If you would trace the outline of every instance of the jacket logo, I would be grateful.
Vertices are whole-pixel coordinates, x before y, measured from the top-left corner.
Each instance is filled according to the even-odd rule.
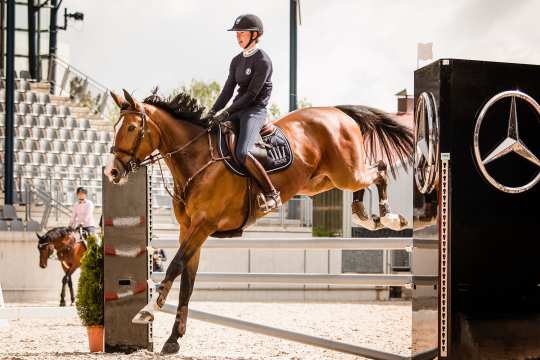
[[[251,68],[247,68],[245,72],[246,75],[250,75],[251,73]]]

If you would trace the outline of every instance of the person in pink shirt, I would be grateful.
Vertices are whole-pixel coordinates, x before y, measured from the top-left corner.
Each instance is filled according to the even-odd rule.
[[[92,202],[87,198],[87,191],[84,187],[79,187],[76,192],[78,198],[78,202],[73,205],[72,215],[68,226],[75,228],[80,225],[82,226],[85,231],[89,234],[94,234],[96,231],[93,214],[94,206]]]

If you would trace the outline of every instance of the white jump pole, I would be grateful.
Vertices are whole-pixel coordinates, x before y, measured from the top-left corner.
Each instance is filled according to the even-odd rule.
[[[308,284],[331,285],[350,285],[383,286],[405,286],[412,283],[412,277],[408,275],[367,274],[320,274],[312,273],[308,274],[300,273],[238,273],[210,272],[202,272],[197,274],[196,282],[243,283],[272,284]],[[160,272],[156,272],[152,274],[152,280],[157,281],[161,281],[164,277],[164,273]]]
[[[197,274],[196,282],[244,283],[271,284],[311,284],[334,285],[382,286],[401,286],[424,285],[434,285],[436,281],[436,277],[430,276],[418,276],[395,274],[320,274],[312,273],[308,274],[300,273],[235,273],[213,272],[202,272]],[[165,273],[161,272],[156,272],[152,274],[152,281],[163,281]]]
[[[286,239],[218,239],[210,238],[204,243],[203,248],[208,249],[296,249],[333,249],[356,250],[408,250],[413,247],[430,248],[437,248],[439,244],[435,241],[425,240],[414,240],[411,238],[308,238]],[[150,241],[153,248],[175,249],[179,247],[178,237],[166,236],[161,236]]]

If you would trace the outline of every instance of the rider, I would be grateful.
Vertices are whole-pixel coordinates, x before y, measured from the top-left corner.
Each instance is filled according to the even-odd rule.
[[[220,95],[207,116],[213,121],[218,122],[229,120],[239,122],[239,134],[236,147],[236,157],[244,166],[249,173],[258,183],[264,194],[264,202],[259,203],[260,210],[266,213],[277,207],[281,206],[281,197],[263,167],[249,152],[257,140],[258,135],[266,121],[267,111],[266,107],[270,98],[272,87],[271,77],[272,73],[272,63],[268,55],[263,50],[258,48],[257,44],[263,33],[263,24],[260,18],[251,14],[237,16],[232,28],[227,31],[236,31],[237,41],[243,51],[232,59],[228,76]],[[216,113],[224,108],[231,98],[238,84],[238,92],[231,105],[216,116]]]
[[[96,234],[96,228],[94,222],[93,214],[94,206],[92,202],[87,197],[87,190],[83,187],[78,187],[76,193],[78,198],[78,202],[73,205],[72,215],[70,219],[69,226],[75,229],[79,224],[89,234]]]

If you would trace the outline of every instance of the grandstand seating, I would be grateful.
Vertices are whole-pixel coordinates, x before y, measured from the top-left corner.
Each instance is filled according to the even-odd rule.
[[[89,188],[90,197],[98,208],[101,206],[101,192],[102,168],[109,159],[109,151],[113,138],[113,131],[111,122],[91,113],[87,108],[74,103],[67,97],[50,95],[48,83],[37,83],[33,81],[27,71],[22,71],[16,76],[15,105],[15,136],[14,140],[15,158],[14,169],[16,192],[23,193],[25,181],[47,193],[64,205],[69,207],[75,200],[74,190],[80,185]],[[155,166],[153,170],[154,179],[153,188],[154,206],[169,209],[172,205],[158,170]],[[5,123],[5,79],[1,78],[0,84],[0,177],[3,176]],[[165,181],[172,189],[172,178],[165,168]]]
[[[21,192],[24,182],[28,181],[38,188],[50,193],[58,194],[58,200],[65,205],[71,205],[74,200],[74,190],[78,185],[89,188],[92,200],[99,207],[101,203],[101,169],[108,158],[107,154],[112,142],[112,128],[108,122],[96,115],[91,114],[89,110],[72,103],[69,98],[50,95],[47,84],[33,82],[27,71],[22,71],[16,76],[15,105],[15,162],[14,167],[17,191]],[[0,79],[0,157],[0,165],[3,176],[5,123],[5,79]],[[95,128],[92,122],[100,123]]]

